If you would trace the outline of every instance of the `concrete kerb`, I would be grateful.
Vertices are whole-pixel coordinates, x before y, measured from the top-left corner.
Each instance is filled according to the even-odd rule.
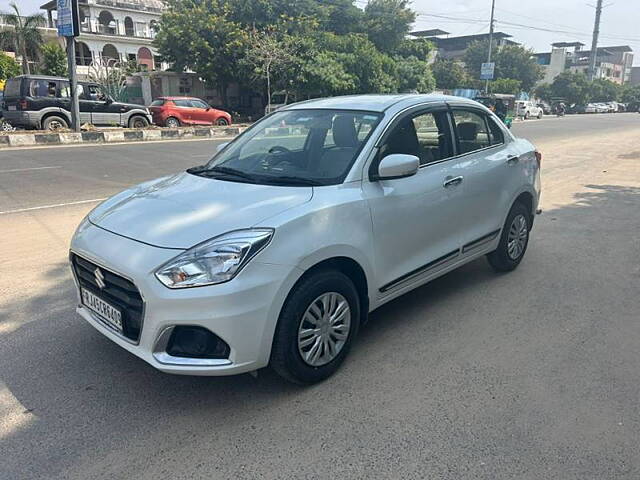
[[[248,127],[245,126],[233,126],[229,127],[188,127],[134,130],[130,129],[114,130],[97,130],[78,133],[72,132],[45,132],[23,133],[12,133],[0,134],[0,150],[4,147],[24,147],[46,145],[113,143],[170,140],[201,138],[213,138],[232,137],[238,135]]]

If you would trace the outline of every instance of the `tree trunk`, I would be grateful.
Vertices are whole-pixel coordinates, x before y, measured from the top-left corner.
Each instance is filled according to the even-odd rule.
[[[26,46],[24,42],[24,40],[21,44],[22,64],[23,70],[23,74],[28,75],[31,73],[26,50]]]

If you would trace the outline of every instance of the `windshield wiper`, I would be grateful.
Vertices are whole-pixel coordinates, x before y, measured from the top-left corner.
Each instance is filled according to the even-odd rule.
[[[312,179],[305,178],[301,177],[291,176],[263,176],[259,178],[272,183],[276,183],[278,184],[282,183],[291,185],[314,186],[321,186],[325,185],[325,183]]]
[[[256,177],[253,175],[234,168],[222,166],[216,166],[206,171],[200,173],[213,172],[237,177],[252,181],[255,181]]]

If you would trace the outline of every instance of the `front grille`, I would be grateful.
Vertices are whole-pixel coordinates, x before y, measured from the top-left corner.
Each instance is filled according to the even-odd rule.
[[[143,317],[143,300],[136,286],[129,280],[89,261],[72,253],[71,262],[75,275],[80,286],[90,291],[114,306],[120,309],[122,313],[123,329],[124,336],[135,342],[139,341]],[[104,288],[100,288],[96,280],[95,271],[99,267],[104,277]]]

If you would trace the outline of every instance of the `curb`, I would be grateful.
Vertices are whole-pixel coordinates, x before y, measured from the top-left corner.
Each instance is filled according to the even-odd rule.
[[[25,147],[49,145],[93,144],[134,142],[204,138],[233,137],[243,132],[247,127],[243,126],[229,127],[186,127],[157,129],[88,131],[78,133],[72,132],[63,132],[59,133],[51,132],[0,134],[0,149],[10,147]]]

